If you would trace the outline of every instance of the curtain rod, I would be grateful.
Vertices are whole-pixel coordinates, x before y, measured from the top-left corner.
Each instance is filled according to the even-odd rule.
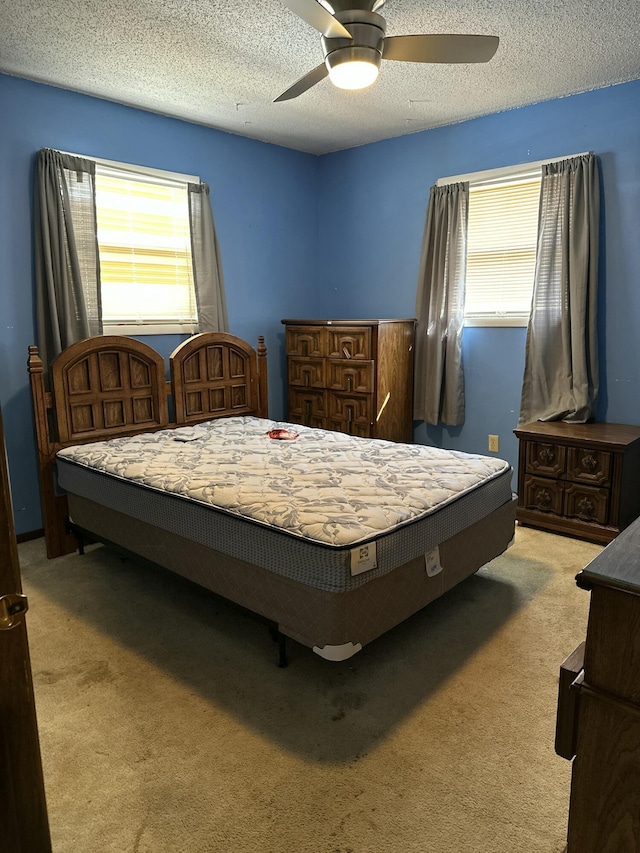
[[[593,152],[582,152],[582,153],[549,158],[542,160],[502,167],[454,176],[439,178],[436,182],[437,187],[452,183],[465,182],[476,183],[498,177],[502,179],[517,175],[524,174],[538,170],[544,165],[560,160],[569,159],[582,156],[586,156]]]
[[[89,155],[85,155],[72,152],[63,151],[61,153],[80,158],[90,160],[100,165],[126,172],[142,174],[161,179],[176,181],[181,181],[185,183],[200,183],[201,180],[199,176],[190,175],[147,167],[138,165],[110,160]]]

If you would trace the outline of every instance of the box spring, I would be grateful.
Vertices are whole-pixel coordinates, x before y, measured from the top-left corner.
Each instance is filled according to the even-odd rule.
[[[372,578],[357,588],[336,592],[320,589],[218,551],[80,496],[69,493],[70,516],[74,524],[174,572],[275,622],[281,632],[329,659],[346,658],[462,581],[505,550],[513,539],[516,502],[513,498],[483,518],[440,543],[439,560],[442,570],[433,576],[426,574],[424,555],[411,559],[389,572]]]

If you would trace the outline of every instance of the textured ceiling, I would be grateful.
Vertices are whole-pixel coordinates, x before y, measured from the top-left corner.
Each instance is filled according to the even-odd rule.
[[[275,104],[271,101],[309,70],[323,62],[319,34],[277,0],[225,0],[84,0],[0,0],[0,71],[132,105],[307,152],[321,154],[640,77],[640,3],[636,0],[597,2],[567,0],[389,0],[381,10],[387,21],[387,35],[422,33],[474,33],[500,36],[500,45],[494,59],[482,65],[431,65],[383,61],[378,81],[369,89],[358,92],[341,91],[326,79],[295,100]]]

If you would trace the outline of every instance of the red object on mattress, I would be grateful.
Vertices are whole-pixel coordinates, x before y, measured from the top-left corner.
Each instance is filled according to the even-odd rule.
[[[277,428],[270,430],[267,434],[271,439],[288,440],[292,440],[297,438],[299,434],[284,428]]]

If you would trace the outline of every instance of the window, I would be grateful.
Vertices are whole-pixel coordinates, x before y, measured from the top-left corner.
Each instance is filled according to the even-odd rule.
[[[529,319],[535,271],[540,191],[543,165],[551,161],[545,160],[475,173],[438,179],[438,185],[464,181],[469,183],[469,198],[465,295],[465,326],[526,326]]]
[[[529,318],[535,270],[538,216],[541,176],[538,169],[535,175],[519,176],[507,180],[470,182],[467,245],[467,262],[465,292],[465,325],[485,326],[490,325],[526,326]]]
[[[176,179],[161,173],[135,172],[97,162],[96,167],[96,213],[101,281],[102,315],[105,333],[137,334],[196,331],[197,318],[192,263],[187,181]]]

